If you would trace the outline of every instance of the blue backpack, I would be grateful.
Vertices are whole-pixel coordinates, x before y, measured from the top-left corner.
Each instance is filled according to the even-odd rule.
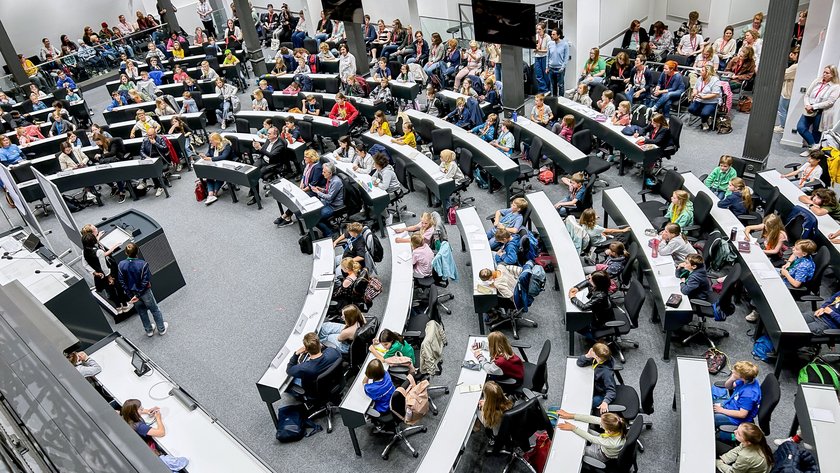
[[[308,75],[304,74],[298,74],[294,76],[294,81],[299,83],[302,92],[310,92],[314,90],[313,84],[311,79]]]
[[[539,294],[545,290],[546,274],[544,269],[542,266],[531,263],[532,267],[530,268],[531,276],[527,290],[528,295],[533,298],[536,298]]]
[[[817,229],[817,219],[810,211],[795,205],[788,215],[785,224],[786,227],[791,224],[794,220],[801,217],[802,219],[802,228],[801,239],[812,239]]]
[[[769,353],[774,351],[774,347],[772,342],[768,335],[763,335],[756,340],[755,339],[754,345],[752,350],[752,354],[755,359],[760,360],[766,362],[770,359]]]
[[[279,408],[277,414],[278,422],[275,436],[277,440],[283,443],[295,442],[319,432],[322,428],[317,424],[306,418],[305,413],[301,404],[295,404],[293,405],[286,405]],[[308,434],[306,432],[307,427],[314,430]]]
[[[382,153],[388,158],[389,164],[393,165],[394,161],[390,154],[390,153],[386,147],[380,144],[375,144],[370,147],[368,151],[372,157],[378,153]]]

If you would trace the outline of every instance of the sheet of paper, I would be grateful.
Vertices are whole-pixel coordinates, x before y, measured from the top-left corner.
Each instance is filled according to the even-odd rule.
[[[774,270],[760,270],[756,272],[756,274],[760,279],[771,279],[778,278],[781,276]]]
[[[482,387],[482,385],[478,384],[472,384],[470,385],[461,385],[459,388],[459,392],[462,393],[468,393],[477,392],[481,391]]]
[[[818,408],[810,408],[809,413],[812,420],[821,422],[834,423],[836,422],[833,412],[830,410]]]

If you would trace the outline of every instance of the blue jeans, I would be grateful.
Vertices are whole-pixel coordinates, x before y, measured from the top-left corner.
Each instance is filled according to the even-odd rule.
[[[592,405],[593,409],[597,409],[603,401],[605,396],[601,395],[595,395],[593,396]]]
[[[557,68],[549,68],[548,78],[550,83],[550,92],[555,96],[560,96],[564,95],[565,89],[564,90],[565,78],[565,68],[561,69]]]
[[[321,33],[314,35],[317,43],[319,47],[321,45],[319,44],[329,38],[329,35],[325,33]]]
[[[644,91],[637,99],[634,98],[634,94],[638,91],[638,88],[632,87],[626,93],[627,100],[633,105],[635,100],[637,100],[640,103],[645,103],[649,95]]]
[[[790,101],[790,98],[786,99],[781,96],[777,111],[779,118],[779,125],[784,127],[786,122]]]
[[[443,62],[439,61],[426,66],[424,66],[423,69],[428,76],[430,76],[441,67],[442,63]]]
[[[333,231],[329,224],[329,219],[334,213],[334,209],[329,205],[324,204],[321,210],[320,220],[316,227],[320,229],[325,237],[332,237]]]
[[[383,47],[380,57],[384,57],[388,58],[390,54],[394,53],[395,52],[399,49],[399,45],[397,45],[390,44]]]
[[[344,325],[340,323],[330,322],[324,322],[319,331],[318,335],[321,342],[326,345],[334,348],[343,353],[348,353],[350,344],[337,339],[340,333],[344,328]]]
[[[677,101],[682,94],[682,91],[673,91],[662,94],[659,98],[655,99],[653,107],[656,110],[661,112],[665,117],[665,118],[669,118],[670,114],[671,101],[677,98]]]
[[[494,67],[494,75],[497,82],[501,82],[502,78],[502,67],[501,63],[496,63]]]
[[[821,120],[822,112],[820,111],[813,116],[802,115],[797,125],[797,131],[810,147],[820,142],[821,136],[821,132],[819,131]]]
[[[548,91],[548,86],[546,82],[545,73],[547,59],[544,55],[543,57],[535,57],[534,62],[534,78],[536,85],[537,92],[543,93]]]
[[[216,117],[220,125],[224,120],[228,120],[232,118],[231,107],[230,101],[224,98],[221,104],[221,109],[216,108]]]
[[[212,192],[215,196],[217,194],[224,183],[223,181],[209,179],[206,181],[208,194]]]
[[[448,76],[452,75],[456,72],[457,68],[457,65],[455,65],[447,67],[444,65],[440,67],[440,73],[441,71],[443,81],[445,81]]]
[[[163,316],[158,306],[152,291],[153,290],[149,289],[137,296],[138,300],[134,303],[134,307],[137,311],[146,332],[150,332],[153,330],[148,316],[148,312],[151,311],[158,330],[162,330],[164,326]]]
[[[132,58],[136,55],[132,47],[128,45],[120,45],[118,48],[119,51],[124,53],[126,54],[128,58]]]
[[[703,103],[696,101],[692,101],[689,105],[688,112],[693,115],[700,117],[702,122],[705,123],[713,115],[715,110],[716,104],[712,103]]]
[[[300,32],[302,31],[296,31],[292,33],[291,37],[294,48],[299,48],[303,47],[303,42],[307,35],[306,31]]]

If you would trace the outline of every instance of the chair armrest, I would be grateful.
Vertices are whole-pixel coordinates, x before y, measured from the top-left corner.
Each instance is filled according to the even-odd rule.
[[[721,432],[734,433],[738,426],[726,424],[720,426],[719,429]]]
[[[511,346],[516,348],[519,350],[521,357],[524,362],[529,362],[525,349],[532,347],[531,345],[520,341],[511,341]]]
[[[712,384],[717,387],[726,389],[725,386],[725,382],[723,381],[716,381]]]
[[[813,179],[803,184],[801,187],[823,187],[823,184],[824,185],[822,181],[818,179]]]
[[[690,299],[690,304],[695,305],[702,307],[709,307],[707,308],[713,307],[711,303],[707,301],[699,299]]]
[[[737,217],[739,221],[745,224],[749,224],[755,222],[759,220],[759,218],[757,215],[749,214],[744,214]]]
[[[604,327],[621,327],[627,324],[626,323],[625,321],[612,320],[614,321],[609,321],[604,324]]]
[[[801,165],[801,163],[789,163],[784,165],[784,168],[789,169],[798,169]]]
[[[300,386],[295,384],[291,384],[289,388],[289,390],[296,394],[301,395],[301,396],[305,394],[305,390]]]
[[[796,287],[790,287],[788,288],[790,293],[796,297],[804,297],[810,294],[810,291],[803,285],[804,286]]]
[[[823,298],[819,296],[813,295],[805,295],[800,297],[801,302],[802,301],[811,302],[818,302],[823,300]]]
[[[407,337],[414,338],[422,336],[422,333],[419,331],[407,331],[403,332],[403,337]]]
[[[701,181],[705,181],[708,176],[708,174],[701,174],[703,175],[699,176],[699,180]]]
[[[823,335],[834,337],[840,336],[840,329],[827,329],[823,331]]]
[[[539,396],[531,390],[523,387],[522,391],[525,396],[526,400],[530,400]]]
[[[588,456],[583,456],[582,461],[585,464],[591,467],[601,471],[606,471],[606,464],[592,457]]]
[[[393,366],[393,365],[388,367],[388,370],[389,374],[393,375],[402,376],[408,376],[409,372],[409,370],[407,366]]]
[[[642,201],[645,202],[646,202],[646,195],[652,193],[652,190],[650,189],[643,189],[637,193],[642,197]]]
[[[626,406],[614,404],[610,404],[608,407],[608,411],[610,412],[619,413],[623,412],[627,410]]]
[[[381,413],[375,410],[373,406],[372,406],[367,410],[366,414],[370,417],[377,418],[381,417]]]
[[[692,225],[688,225],[682,229],[683,231],[687,232],[691,232],[695,231],[700,230],[701,227],[699,225],[693,224]]]
[[[612,368],[614,372],[618,372],[623,371],[624,367],[623,365],[617,365]]]
[[[518,382],[515,379],[511,378],[497,378],[499,379],[494,379],[494,380],[497,384],[508,385],[514,385]]]

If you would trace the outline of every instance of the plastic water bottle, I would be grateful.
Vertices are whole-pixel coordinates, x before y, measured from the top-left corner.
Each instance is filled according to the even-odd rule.
[[[652,251],[652,257],[654,258],[658,258],[658,253],[659,239],[654,239],[652,240],[653,244]]]
[[[512,120],[513,122],[517,122],[518,117],[518,113],[515,111],[513,112],[512,113]]]

